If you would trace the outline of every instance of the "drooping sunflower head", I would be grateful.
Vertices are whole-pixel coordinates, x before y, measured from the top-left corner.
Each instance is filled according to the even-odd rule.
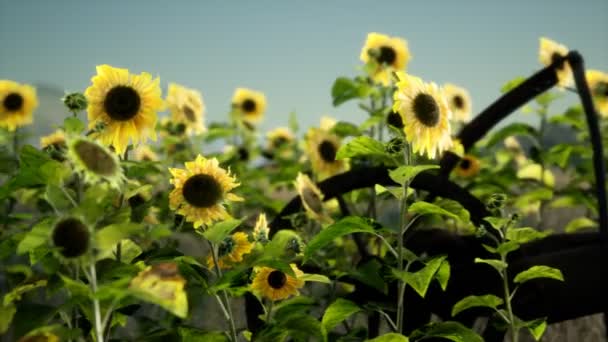
[[[470,95],[466,89],[453,84],[448,83],[443,86],[444,92],[448,102],[448,104],[453,114],[453,120],[457,122],[468,122],[471,116],[471,111],[472,105]]]
[[[375,33],[369,33],[366,41],[360,55],[360,60],[367,64],[373,62],[376,66],[373,70],[371,76],[375,82],[388,86],[391,80],[391,72],[396,71],[405,70],[411,57],[406,40],[396,37],[391,37],[383,34]]]
[[[306,174],[299,173],[294,183],[296,189],[300,197],[303,206],[307,214],[307,216],[322,223],[329,223],[334,222],[327,214],[323,205],[323,200],[324,196],[320,190],[311,180]]]
[[[403,119],[399,113],[394,111],[392,111],[387,115],[386,122],[387,124],[398,129],[402,130],[404,127]]]
[[[14,131],[18,127],[24,126],[32,123],[33,117],[33,112],[38,106],[38,101],[35,88],[26,84],[20,84],[16,82],[8,80],[0,80],[0,127],[5,127],[10,131]]]
[[[595,107],[600,115],[605,118],[608,118],[608,74],[602,72],[597,70],[586,70],[586,77],[594,102]]]
[[[174,83],[170,83],[166,100],[167,106],[171,114],[172,121],[175,123],[183,123],[186,127],[186,131],[189,136],[194,133],[198,134],[205,131],[204,120],[205,106],[200,92]]]
[[[306,135],[305,141],[307,154],[311,162],[314,172],[324,177],[328,176],[332,176],[345,170],[347,166],[345,161],[336,159],[337,152],[341,145],[340,138],[336,135],[324,130],[315,128],[311,128]]]
[[[279,270],[267,267],[261,267],[255,270],[256,272],[251,285],[251,291],[258,296],[268,298],[269,300],[276,301],[286,299],[292,296],[299,294],[299,289],[304,286],[304,282],[301,278],[304,274],[299,270],[295,264],[290,264],[291,267],[294,272],[295,277],[287,274]]]
[[[67,258],[75,258],[84,255],[89,248],[90,242],[90,234],[89,227],[78,218],[68,217],[59,220],[55,225],[52,232],[52,239],[54,246],[58,247],[61,254]]]
[[[262,120],[266,109],[266,98],[264,93],[244,88],[237,88],[232,99],[232,106],[238,116],[238,118],[249,124],[256,124]]]
[[[173,178],[169,181],[175,187],[169,196],[170,208],[179,214],[184,216],[187,222],[192,222],[195,228],[212,223],[216,221],[231,218],[223,205],[229,201],[242,201],[242,198],[230,192],[239,185],[229,171],[220,167],[217,158],[207,159],[199,154],[194,161],[185,163],[185,169],[171,168],[169,170]]]
[[[81,137],[75,137],[68,141],[68,156],[74,165],[75,169],[83,173],[85,182],[92,184],[102,180],[108,181],[113,188],[120,188],[125,180],[121,166],[117,156],[108,149],[101,145],[89,139]]]
[[[480,168],[480,164],[479,160],[475,157],[471,155],[465,155],[461,159],[456,167],[455,171],[457,175],[464,178],[468,178],[476,176],[479,172]]]
[[[134,146],[151,138],[156,141],[155,127],[157,119],[157,112],[163,109],[164,103],[161,97],[160,78],[152,79],[151,75],[144,72],[139,75],[131,74],[127,69],[117,68],[107,65],[99,65],[97,69],[97,75],[91,78],[92,84],[85,91],[88,103],[87,109],[89,124],[89,129],[93,129],[102,123],[104,128],[93,135],[105,145],[113,146],[117,153],[123,155],[130,141]]]
[[[177,264],[172,262],[166,262],[149,266],[142,271],[134,278],[130,281],[129,288],[133,294],[143,300],[150,301],[157,304],[181,318],[186,318],[188,314],[188,303],[187,294],[185,290],[186,280],[179,272],[179,268]]]
[[[148,145],[139,145],[134,151],[134,160],[139,161],[157,161],[159,160],[158,156],[154,150]]]
[[[269,237],[270,231],[268,226],[267,219],[265,213],[261,213],[258,217],[258,218],[254,227],[253,236],[255,241],[263,244],[268,242],[269,241]]]
[[[542,65],[547,66],[553,63],[557,60],[567,55],[569,51],[567,47],[554,41],[544,37],[540,37],[539,56],[539,60]],[[566,60],[559,65],[557,67],[556,73],[558,81],[558,85],[562,87],[567,87],[573,85],[573,77],[570,65]]]
[[[425,83],[419,78],[398,71],[397,76],[399,80],[394,96],[393,110],[401,114],[404,124],[406,139],[413,147],[413,151],[422,155],[426,153],[431,160],[452,145],[450,120],[452,115],[443,91],[434,83]]]
[[[40,143],[41,149],[53,148],[57,150],[64,149],[66,148],[66,136],[63,130],[57,129],[56,131],[46,136],[42,136],[40,139]]]
[[[228,268],[243,260],[243,256],[250,253],[253,248],[254,244],[250,242],[247,234],[243,232],[237,232],[225,238],[219,245],[217,258],[218,267],[222,269]],[[207,258],[207,265],[209,269],[214,269],[214,263],[213,256],[209,255]]]

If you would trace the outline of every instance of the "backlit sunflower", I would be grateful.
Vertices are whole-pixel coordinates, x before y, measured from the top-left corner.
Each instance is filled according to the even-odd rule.
[[[397,72],[398,81],[397,88],[394,94],[394,101],[393,110],[400,113],[403,119],[406,139],[413,147],[413,151],[422,155],[427,154],[432,159],[443,151],[451,147],[451,131],[450,120],[452,115],[445,96],[440,88],[434,83],[424,83],[420,78]]]
[[[539,58],[540,63],[546,66],[551,64],[558,59],[567,55],[569,51],[567,47],[554,41],[544,37],[540,37]],[[568,62],[564,61],[561,65],[558,66],[556,72],[559,86],[564,87],[572,86],[573,78],[571,68]]]
[[[107,181],[115,188],[120,188],[126,179],[124,175],[117,156],[108,149],[87,138],[77,137],[68,141],[68,157],[72,162],[76,170],[83,173],[85,182],[91,184],[103,180]]]
[[[300,278],[305,274],[297,268],[295,264],[291,264],[295,277],[286,274],[282,271],[267,267],[261,267],[255,270],[256,272],[251,285],[251,291],[260,297],[264,297],[274,301],[286,299],[291,296],[300,294],[298,290],[304,286],[304,281]]]
[[[172,121],[175,123],[183,123],[186,127],[186,132],[189,136],[194,133],[201,133],[205,131],[204,120],[205,106],[200,92],[194,89],[187,88],[178,84],[170,83],[168,89],[168,94],[166,100],[167,106],[171,114]]]
[[[64,131],[59,129],[54,132],[46,136],[42,136],[40,139],[40,143],[41,149],[44,149],[52,147],[56,149],[62,149],[66,147],[66,137]]]
[[[453,114],[453,120],[457,122],[465,122],[469,121],[471,114],[471,99],[469,94],[466,89],[453,84],[448,83],[443,86],[444,92],[448,102],[448,104]]]
[[[264,115],[266,108],[266,98],[264,94],[260,92],[244,88],[237,88],[232,99],[232,106],[239,118],[246,122],[246,123],[253,124],[260,122]]]
[[[217,262],[219,268],[223,269],[231,267],[234,264],[242,261],[245,254],[249,254],[253,248],[253,243],[250,242],[247,234],[243,232],[237,232],[227,237],[219,244],[218,253],[218,258]],[[209,255],[207,258],[207,265],[209,269],[214,269],[213,255]]]
[[[258,218],[255,225],[253,233],[254,240],[263,244],[268,242],[269,240],[269,235],[270,231],[268,226],[267,219],[265,213],[261,213],[258,217]]]
[[[97,73],[91,80],[93,84],[84,91],[88,101],[87,110],[90,130],[103,123],[104,129],[93,135],[105,145],[113,146],[117,153],[121,155],[125,152],[130,139],[135,146],[149,137],[156,141],[155,127],[157,119],[157,112],[163,109],[164,105],[162,98],[159,78],[153,79],[151,75],[144,72],[139,75],[131,74],[127,69],[117,68],[107,65],[101,65],[96,67]]]
[[[228,201],[240,201],[244,199],[229,192],[239,185],[229,172],[220,167],[217,158],[207,159],[199,154],[194,161],[184,163],[186,169],[169,168],[169,170],[173,177],[169,182],[176,187],[169,195],[170,208],[186,218],[186,222],[192,222],[195,228],[231,217],[223,206]]]
[[[373,62],[377,65],[372,72],[371,76],[373,80],[386,86],[390,85],[391,73],[395,71],[405,70],[407,65],[411,57],[406,40],[396,37],[392,37],[377,33],[369,33],[365,44],[360,55],[360,59],[365,63]]]
[[[455,169],[456,174],[460,177],[467,178],[476,176],[479,172],[480,168],[480,163],[478,159],[471,155],[466,155],[462,157]]]
[[[158,161],[158,155],[152,149],[149,145],[139,145],[134,151],[134,160],[139,161]]]
[[[596,109],[601,116],[608,119],[608,74],[602,72],[597,70],[587,70],[586,74],[586,78],[593,98]]]
[[[337,160],[336,157],[337,152],[341,145],[341,141],[338,136],[321,129],[311,128],[306,135],[305,141],[307,154],[311,162],[313,170],[324,177],[327,176],[332,176],[345,170],[347,166],[345,160]]]
[[[10,131],[15,131],[17,127],[25,126],[32,123],[32,116],[33,112],[38,106],[38,102],[35,88],[26,84],[20,84],[16,82],[8,80],[0,80],[0,127],[6,128]]]
[[[292,132],[286,127],[279,127],[270,131],[266,134],[267,142],[267,151],[271,157],[277,156],[277,155],[283,158],[290,158],[294,153],[293,148],[287,148],[295,142],[295,138]]]
[[[309,217],[322,223],[332,223],[333,221],[327,214],[323,205],[323,200],[324,196],[316,185],[312,182],[308,176],[302,173],[299,173],[294,183],[296,189],[301,199],[302,204],[306,212]]]

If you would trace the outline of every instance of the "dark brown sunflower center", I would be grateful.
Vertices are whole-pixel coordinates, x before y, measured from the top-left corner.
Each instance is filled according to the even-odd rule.
[[[196,122],[196,116],[194,110],[190,107],[186,105],[186,106],[183,107],[182,110],[187,119],[191,122]]]
[[[206,208],[214,205],[223,198],[223,189],[216,179],[212,176],[205,174],[198,174],[188,178],[188,179],[183,186],[182,193],[186,201],[191,205],[200,208]]]
[[[273,145],[276,147],[280,147],[286,145],[289,141],[286,137],[282,136],[280,136],[273,139]]]
[[[464,101],[463,97],[459,95],[455,95],[452,100],[453,100],[453,105],[454,103],[455,108],[459,109],[463,109],[464,107]]]
[[[332,142],[327,140],[323,140],[319,145],[318,147],[318,151],[320,155],[325,162],[334,162],[335,160],[336,155],[337,151],[336,147]]]
[[[302,190],[302,199],[311,210],[316,213],[320,213],[322,210],[322,205],[320,197],[311,189],[307,187]]]
[[[52,236],[54,245],[60,248],[60,253],[65,257],[69,258],[81,256],[85,253],[89,245],[89,232],[87,226],[78,219],[74,218],[67,218],[57,223],[54,228]]]
[[[130,87],[126,86],[116,86],[109,91],[106,96],[104,102],[104,108],[107,114],[113,119],[119,121],[126,121],[132,119],[139,111],[141,103],[141,99],[137,91]]]
[[[118,166],[115,160],[112,156],[99,146],[93,143],[83,140],[75,142],[74,149],[79,159],[85,166],[87,170],[101,176],[111,176],[116,173]]]
[[[253,113],[256,109],[256,102],[251,99],[247,99],[242,102],[242,109],[246,114]]]
[[[269,274],[267,279],[268,283],[269,286],[275,289],[280,289],[286,284],[287,280],[287,279],[286,275],[282,272],[278,270],[274,270]]]
[[[247,149],[244,147],[239,147],[237,151],[238,156],[240,161],[248,161],[250,156],[248,149]]]
[[[4,99],[3,103],[4,109],[5,107],[7,111],[18,111],[22,106],[24,101],[22,96],[20,94],[16,93],[9,93]]]
[[[399,113],[395,112],[392,112],[388,114],[387,119],[387,123],[392,126],[400,129],[404,127],[401,115]]]
[[[602,97],[608,97],[608,82],[605,82],[601,81],[603,82],[598,82],[598,83],[593,90],[594,95]]]
[[[383,64],[392,65],[395,61],[397,56],[395,51],[392,47],[388,46],[381,46],[379,50],[379,55],[377,59],[378,63]]]
[[[469,159],[465,158],[460,161],[459,167],[464,170],[468,170],[469,169],[471,165],[471,161]]]
[[[562,59],[562,57],[558,52],[554,52],[551,56],[551,62],[554,63],[555,63],[561,59]],[[564,61],[562,60],[556,65],[557,69],[563,69],[564,65]]]
[[[429,94],[419,93],[415,98],[413,102],[413,110],[416,117],[423,124],[428,127],[433,127],[438,124],[440,116],[439,108],[437,103],[433,97]]]

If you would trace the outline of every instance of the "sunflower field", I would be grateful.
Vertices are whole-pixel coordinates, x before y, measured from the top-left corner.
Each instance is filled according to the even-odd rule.
[[[437,84],[407,70],[411,55],[406,39],[370,32],[360,52],[361,65],[355,73],[337,78],[329,91],[334,106],[355,102],[368,118],[360,123],[322,117],[317,127],[300,127],[295,113],[287,125],[264,132],[259,129],[269,101],[262,89],[237,88],[226,106],[225,121],[207,121],[203,92],[171,81],[165,93],[157,76],[107,64],[91,66],[90,86],[62,97],[65,110],[63,124],[36,144],[27,144],[27,128],[39,114],[36,88],[16,80],[0,79],[0,333],[2,341],[272,341],[453,341],[457,342],[559,340],[548,336],[555,323],[608,311],[605,299],[606,273],[598,264],[605,260],[606,223],[605,180],[608,128],[608,73],[584,68],[580,54],[548,38],[540,38],[538,74],[505,82],[499,100],[475,117],[470,93],[458,84]],[[489,130],[517,108],[539,119],[539,126],[517,121]],[[581,97],[562,110],[553,104],[568,91]]]

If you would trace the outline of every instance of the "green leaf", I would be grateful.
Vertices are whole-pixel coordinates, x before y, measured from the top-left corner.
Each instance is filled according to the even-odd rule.
[[[554,100],[559,98],[563,96],[559,94],[554,92],[547,91],[547,92],[541,94],[536,97],[535,100],[540,106],[546,107],[550,105]]]
[[[526,78],[522,76],[519,76],[505,83],[500,89],[501,92],[504,93],[508,92],[512,90],[518,86],[526,80]]]
[[[367,156],[386,156],[384,145],[380,142],[374,139],[367,136],[360,136],[353,139],[347,143],[341,146],[337,152],[336,159],[342,159],[354,157]]]
[[[500,243],[496,249],[496,251],[498,254],[506,256],[507,254],[516,250],[519,249],[520,245],[518,242],[514,241],[508,241],[506,242]]]
[[[420,215],[425,215],[434,214],[442,216],[446,216],[460,221],[460,217],[457,215],[434,204],[422,201],[417,201],[411,205],[408,209],[408,213],[416,213]]]
[[[405,282],[413,288],[420,296],[424,298],[431,282],[446,258],[446,256],[440,256],[432,259],[426,263],[425,267],[418,271],[414,272],[401,271],[396,269],[392,269],[393,274],[398,278]]]
[[[357,126],[349,122],[342,121],[338,121],[331,129],[331,133],[333,133],[341,137],[352,136],[360,136],[362,133]]]
[[[17,247],[17,254],[21,255],[32,251],[42,245],[49,242],[52,228],[51,224],[52,220],[50,219],[45,219],[36,225],[26,234]]]
[[[500,231],[509,223],[510,219],[508,218],[504,218],[488,216],[489,217],[484,217],[484,221],[490,224],[491,227],[499,231]]]
[[[385,187],[381,185],[377,184],[376,183],[374,188],[377,195],[379,195],[383,193],[388,192],[394,196],[396,198],[400,200],[403,199],[404,194],[403,187],[398,187],[394,186]]]
[[[62,163],[54,160],[50,160],[42,165],[40,168],[40,175],[46,180],[46,184],[61,185],[66,177],[71,173],[69,168]]]
[[[457,322],[446,321],[448,322],[438,322],[430,323],[414,331],[410,336],[410,340],[415,341],[420,341],[432,337],[441,338],[457,342],[484,342],[483,338],[477,334],[472,330]]]
[[[92,298],[92,294],[91,289],[80,280],[74,280],[66,276],[59,274],[59,275],[62,280],[64,284],[66,289],[69,291],[71,296],[75,297],[79,297]]]
[[[374,228],[370,225],[369,220],[359,217],[349,216],[351,217],[346,217],[320,231],[308,244],[304,252],[304,259],[308,260],[320,249],[331,243],[334,239],[348,234],[359,233],[366,233],[375,234]]]
[[[31,291],[37,288],[47,286],[47,280],[43,279],[44,280],[39,280],[32,283],[24,284],[25,285],[20,285],[14,288],[3,297],[3,306],[7,307],[13,304],[14,302],[19,301],[24,293]]]
[[[524,324],[536,341],[540,341],[547,327],[546,318],[540,318],[534,320],[525,322]]]
[[[46,188],[44,195],[44,199],[54,208],[60,211],[65,211],[71,208],[72,204],[66,195],[59,186],[49,184]]]
[[[432,169],[437,169],[440,167],[437,165],[418,165],[414,166],[408,165],[404,165],[389,171],[389,175],[392,180],[401,185],[403,185],[408,182],[421,172]]]
[[[384,280],[381,275],[382,265],[377,259],[372,259],[362,265],[359,265],[356,271],[351,273],[351,276],[356,279],[369,286],[374,288],[383,293],[386,293],[386,284]]]
[[[113,249],[118,242],[128,237],[132,234],[143,230],[143,225],[136,223],[122,223],[116,224],[109,225],[96,232],[96,239],[97,247],[102,250]]]
[[[366,97],[370,92],[372,90],[370,86],[364,83],[355,81],[345,77],[340,77],[335,80],[331,90],[331,94],[333,99],[333,106],[338,106],[345,102],[355,98]]]
[[[461,222],[465,223],[470,222],[470,215],[469,211],[465,208],[458,202],[454,200],[447,199],[443,199],[443,198],[436,201],[435,204],[444,209],[458,216]]]
[[[76,117],[70,116],[71,117],[67,117],[64,121],[64,128],[67,134],[74,135],[80,135],[85,128],[85,124],[80,120]]]
[[[409,338],[405,336],[397,333],[388,333],[375,338],[374,339],[366,340],[368,342],[409,342]]]
[[[211,242],[216,244],[221,242],[235,229],[241,224],[242,220],[229,219],[215,224],[202,233],[201,235]]]
[[[506,239],[511,241],[515,241],[521,244],[527,243],[535,240],[545,238],[550,232],[542,232],[530,227],[524,227],[522,228],[516,228],[508,229],[506,233]]]
[[[322,326],[325,332],[329,332],[341,322],[357,312],[361,311],[360,307],[351,301],[339,298],[330,305],[326,310],[322,318]]]
[[[549,189],[545,188],[538,188],[521,195],[520,194],[515,202],[515,206],[520,208],[524,208],[534,202],[539,201],[545,201],[553,199],[553,191]]]
[[[523,167],[517,171],[517,177],[520,179],[526,179],[535,180],[539,182],[543,181],[545,185],[552,188],[555,184],[555,179],[552,172],[547,168],[543,169],[541,165],[536,163],[532,163],[534,164],[529,164]],[[545,176],[541,178],[541,172]]]
[[[8,329],[10,326],[14,316],[16,312],[17,311],[15,306],[14,305],[10,305],[8,306],[0,306],[0,334],[4,334]]]
[[[564,229],[566,233],[573,233],[586,228],[594,228],[598,226],[598,224],[594,221],[586,217],[581,217],[574,219],[569,222]]]
[[[304,274],[299,278],[305,281],[320,282],[320,283],[331,284],[332,282],[328,277],[323,275],[317,274]]]
[[[185,327],[178,327],[178,333],[181,338],[181,341],[195,341],[218,342],[228,342],[229,340],[227,336],[222,332],[218,331],[210,332],[202,331],[197,329]]]
[[[500,129],[492,134],[486,143],[486,147],[491,147],[503,141],[508,137],[513,136],[527,136],[536,139],[538,134],[535,128],[529,124],[521,123],[512,123]]]
[[[450,265],[447,259],[442,262],[440,267],[435,275],[435,277],[439,283],[443,291],[445,291],[450,277],[451,269]]]
[[[508,265],[507,263],[497,259],[489,259],[475,258],[474,262],[477,263],[482,263],[487,264],[494,268],[495,269],[500,273],[509,266]]]
[[[528,269],[517,274],[513,281],[516,283],[521,284],[530,280],[540,278],[548,278],[557,280],[564,281],[563,275],[559,269],[553,268],[548,266],[540,265],[536,265],[538,266],[533,266]]]
[[[552,164],[558,165],[560,168],[565,169],[568,163],[568,161],[573,152],[574,148],[571,144],[567,144],[558,144],[550,148],[545,157],[545,161]]]
[[[465,310],[475,307],[486,307],[494,309],[503,304],[503,300],[495,295],[490,295],[476,296],[472,295],[462,299],[453,306],[452,311],[452,316],[455,316],[459,313]]]
[[[280,326],[289,331],[289,335],[296,341],[322,341],[323,337],[321,323],[312,316],[304,314],[295,314],[285,317],[280,317],[274,316]]]

